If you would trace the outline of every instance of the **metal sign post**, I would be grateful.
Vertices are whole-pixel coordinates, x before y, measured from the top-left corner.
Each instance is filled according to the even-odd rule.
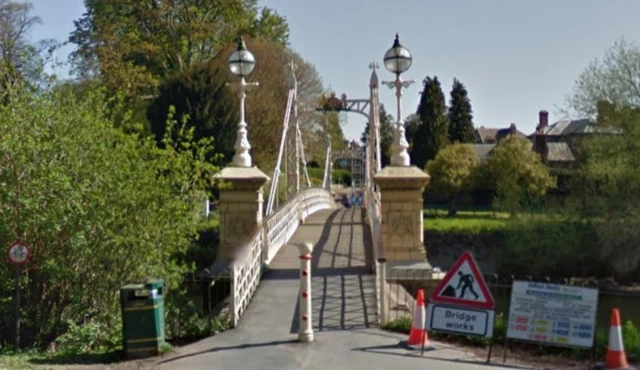
[[[26,244],[20,241],[16,241],[10,245],[7,250],[7,258],[10,263],[16,266],[15,268],[16,272],[15,303],[15,339],[14,346],[16,351],[19,350],[20,344],[20,332],[21,316],[20,312],[21,306],[21,293],[22,285],[23,265],[27,263],[31,256],[29,248]]]

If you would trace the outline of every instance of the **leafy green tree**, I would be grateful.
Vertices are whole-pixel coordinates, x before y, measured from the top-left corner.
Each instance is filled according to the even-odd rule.
[[[420,119],[420,123],[416,129],[412,139],[413,145],[411,153],[411,158],[413,163],[420,168],[424,168],[427,162],[435,157],[439,150],[449,143],[448,120],[445,100],[439,80],[435,77],[426,77],[423,81],[424,89],[421,94],[421,99],[418,107],[417,114]]]
[[[587,117],[594,119],[598,112],[597,107],[599,102],[606,102],[621,106],[627,106],[635,108],[640,108],[640,90],[638,83],[640,76],[640,47],[621,38],[610,48],[606,52],[602,59],[595,59],[579,76],[572,91],[567,97],[567,110],[577,113],[581,118]]]
[[[475,142],[475,132],[473,124],[473,118],[471,105],[466,88],[461,82],[456,79],[455,78],[451,92],[451,98],[448,112],[449,124],[449,140],[453,143],[457,142],[462,143],[471,143]]]
[[[467,145],[458,143],[444,147],[436,156],[435,159],[427,162],[427,171],[432,179],[429,184],[427,191],[431,190],[438,194],[443,195],[449,202],[449,211],[448,215],[451,217],[456,215],[462,196],[471,189],[479,164],[479,160],[473,148]]]
[[[637,87],[640,76],[640,47],[622,38],[606,51],[603,57],[595,60],[580,74],[567,101],[567,110],[575,112],[582,117],[596,118],[594,134],[582,138],[573,149],[579,163],[571,182],[567,209],[585,221],[596,231],[598,260],[603,269],[617,278],[637,279],[640,263],[640,233],[639,216],[640,202],[637,195],[640,188],[640,177],[637,170],[637,159],[640,154],[640,92]]]
[[[239,79],[228,71],[227,59],[236,45],[229,45],[215,58],[208,62],[196,65],[167,79],[160,87],[158,97],[153,100],[147,111],[147,117],[157,138],[162,138],[166,130],[166,118],[171,106],[175,106],[177,119],[181,120],[188,117],[187,126],[196,128],[195,137],[212,137],[215,141],[215,146],[222,155],[224,164],[230,162],[233,155],[239,114],[239,99],[237,93],[225,85],[229,82],[234,83]],[[265,171],[273,168],[277,155],[272,148],[279,148],[281,138],[286,107],[288,87],[285,83],[288,74],[287,65],[292,59],[297,66],[296,71],[299,99],[306,99],[318,96],[322,90],[322,83],[315,69],[298,54],[272,42],[258,39],[246,39],[247,44],[259,62],[255,70],[249,77],[249,81],[258,81],[260,86],[247,92],[246,113],[252,155],[255,163]],[[332,126],[325,127],[324,123],[315,126],[308,124],[308,115],[299,109],[299,122],[304,138],[321,139],[321,147],[326,148],[324,137],[325,128],[338,141],[342,140],[341,128],[337,122]],[[324,148],[318,158],[324,160]]]
[[[53,40],[43,40],[33,43],[28,37],[34,27],[42,23],[39,17],[32,15],[33,5],[29,2],[22,2],[6,0],[0,0],[0,93],[8,98],[11,89],[18,85],[27,83],[34,87],[39,83],[44,62],[44,52],[53,45]]]
[[[179,285],[188,267],[179,261],[196,233],[195,216],[216,169],[205,159],[211,150],[210,141],[193,142],[193,130],[184,129],[176,141],[166,136],[163,149],[159,149],[153,139],[129,135],[116,128],[107,117],[105,97],[96,90],[79,97],[69,88],[62,87],[35,94],[21,88],[12,92],[10,105],[0,107],[0,154],[0,202],[0,238],[5,244],[19,238],[30,245],[33,257],[24,269],[22,342],[24,346],[46,346],[72,325],[87,321],[98,326],[101,337],[114,338],[120,332],[117,290],[125,283],[155,277],[165,279],[170,293]],[[11,328],[13,301],[3,297],[0,301],[0,328]],[[0,285],[5,292],[13,291],[14,271],[8,264],[0,264]],[[0,339],[3,345],[13,338],[12,333],[3,330]]]
[[[384,105],[380,104],[380,116],[379,120],[380,124],[380,140],[381,162],[382,167],[390,165],[391,150],[391,146],[393,142],[394,134],[394,121],[393,116],[386,112]],[[369,132],[369,122],[367,122],[364,130],[361,136],[361,141],[364,145],[366,142],[366,136]]]
[[[491,177],[492,181],[495,186],[497,206],[509,212],[512,216],[516,216],[518,212],[525,204],[533,201],[546,194],[547,190],[555,186],[555,180],[541,161],[539,154],[531,150],[531,144],[527,139],[510,136],[501,141],[493,150],[486,164],[488,173]]]
[[[568,201],[568,208],[595,229],[598,241],[597,256],[599,262],[610,272],[614,271],[617,278],[637,279],[640,262],[640,206],[640,201],[637,195],[640,190],[640,175],[637,169],[637,159],[640,155],[640,109],[612,104],[600,104],[596,134],[583,139],[577,149],[580,164],[573,176],[570,187],[571,191]]]
[[[154,96],[163,78],[179,71],[185,71],[195,64],[205,62],[216,56],[223,48],[233,42],[239,34],[265,38],[286,45],[288,41],[288,26],[285,19],[272,10],[265,8],[258,10],[257,0],[235,0],[219,1],[185,0],[177,2],[172,0],[158,0],[150,2],[123,0],[85,0],[86,13],[75,23],[75,29],[68,40],[78,47],[72,56],[77,74],[82,77],[98,76],[111,92],[117,91],[132,99],[147,99]]]
[[[234,153],[234,144],[236,139],[238,102],[236,96],[225,85],[228,80],[228,72],[208,63],[203,63],[169,78],[160,86],[158,97],[154,99],[147,110],[147,117],[151,125],[151,129],[160,145],[167,133],[168,117],[174,113],[177,120],[186,120],[188,127],[193,127],[195,139],[212,138],[218,153],[222,154],[226,162],[230,161]],[[174,137],[180,134],[177,127],[173,125],[176,130],[170,134]]]
[[[420,124],[420,117],[416,113],[412,113],[406,117],[404,121],[405,133],[406,138],[410,146],[409,152],[412,152],[413,144],[413,138],[415,137],[415,133]]]

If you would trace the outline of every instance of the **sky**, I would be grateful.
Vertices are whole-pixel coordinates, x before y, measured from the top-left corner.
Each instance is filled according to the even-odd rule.
[[[528,134],[534,131],[540,109],[549,110],[551,123],[561,119],[558,108],[565,107],[565,96],[571,92],[576,79],[592,60],[602,57],[607,49],[622,36],[632,42],[640,42],[640,0],[412,0],[260,0],[260,5],[272,8],[287,18],[290,28],[291,47],[316,67],[325,85],[340,95],[344,93],[350,98],[368,99],[369,65],[374,60],[380,64],[378,75],[382,81],[392,80],[395,76],[383,68],[382,57],[391,46],[396,33],[413,55],[413,65],[402,78],[417,81],[403,92],[403,118],[417,110],[424,77],[436,75],[441,82],[448,103],[453,78],[460,80],[467,88],[474,113],[474,125],[500,128],[515,123],[520,131]],[[32,39],[52,38],[62,42],[73,29],[73,21],[84,13],[83,0],[33,0],[35,14],[40,16],[44,23],[32,32]],[[351,113],[343,129],[348,139],[358,139],[365,126],[365,118]],[[389,113],[396,115],[395,92],[381,85],[379,97]],[[58,51],[57,57],[64,59],[73,48],[69,46]],[[64,78],[67,72],[63,68],[59,74]]]

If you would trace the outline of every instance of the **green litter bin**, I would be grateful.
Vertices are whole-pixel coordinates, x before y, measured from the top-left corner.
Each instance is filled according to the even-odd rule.
[[[164,280],[149,280],[144,283],[128,284],[122,287],[120,291],[123,327],[123,346],[127,357],[142,357],[159,355],[160,346],[165,342],[164,303]]]

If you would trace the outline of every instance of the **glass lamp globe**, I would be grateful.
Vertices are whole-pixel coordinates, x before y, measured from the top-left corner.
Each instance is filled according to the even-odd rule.
[[[412,58],[411,54],[408,49],[407,49],[401,45],[398,34],[396,36],[393,46],[386,52],[384,56],[384,60],[385,68],[391,72],[396,74],[400,74],[408,70],[412,63]]]
[[[228,63],[230,71],[234,74],[240,77],[244,77],[250,74],[254,70],[256,61],[254,56],[246,47],[244,40],[241,37],[238,42],[237,49],[233,52],[229,58]]]

